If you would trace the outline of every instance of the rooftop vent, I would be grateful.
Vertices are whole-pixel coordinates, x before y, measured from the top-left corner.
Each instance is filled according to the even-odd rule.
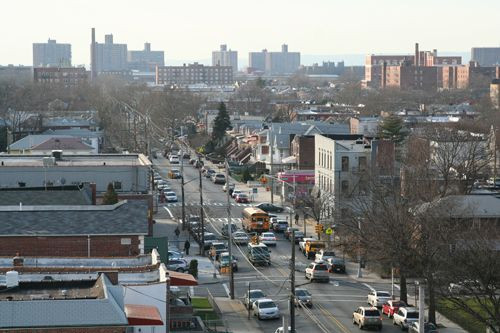
[[[62,159],[63,151],[61,150],[52,150],[52,158],[53,156],[56,161],[61,161]]]
[[[9,288],[17,287],[19,284],[19,273],[16,271],[10,271],[6,272],[6,287]]]

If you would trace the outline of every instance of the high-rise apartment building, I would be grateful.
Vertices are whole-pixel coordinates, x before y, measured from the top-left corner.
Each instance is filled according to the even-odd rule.
[[[154,72],[156,67],[157,66],[164,67],[164,51],[151,51],[151,43],[144,43],[144,50],[134,50],[128,51],[128,63],[129,69],[138,70],[144,72]]]
[[[481,66],[500,66],[500,47],[475,47],[471,49],[471,60],[477,62]]]
[[[156,67],[156,84],[161,85],[187,85],[196,84],[219,85],[226,85],[233,84],[233,68],[230,66],[205,66],[196,62],[193,64],[178,66],[172,66]]]
[[[95,53],[96,69],[97,73],[107,71],[116,71],[123,70],[127,69],[127,44],[115,44],[113,41],[113,34],[105,35],[105,43],[95,43]]]
[[[264,71],[268,74],[273,75],[282,75],[295,73],[300,68],[300,52],[288,52],[288,45],[283,44],[280,52],[269,52],[265,49],[261,52],[249,52],[249,66],[252,71]]]
[[[265,72],[266,68],[266,59],[267,49],[265,49],[260,52],[249,52],[249,70],[252,72]]]
[[[236,73],[238,70],[238,58],[237,51],[232,51],[231,49],[227,50],[227,45],[223,44],[224,45],[220,45],[220,50],[218,51],[213,51],[212,54],[212,66],[231,66],[233,69],[233,73]]]
[[[58,43],[54,40],[49,39],[47,43],[33,43],[33,67],[71,67],[71,44]]]

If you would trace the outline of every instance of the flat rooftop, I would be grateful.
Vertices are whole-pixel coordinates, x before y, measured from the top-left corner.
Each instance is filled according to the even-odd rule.
[[[101,284],[94,280],[64,281],[52,281],[29,282],[19,282],[19,286],[10,288],[0,287],[0,301],[23,301],[46,300],[88,299],[103,299],[105,295]]]
[[[99,166],[151,166],[151,163],[145,155],[141,154],[99,154],[77,155],[64,155],[64,150],[63,152],[62,159],[56,161],[54,166],[50,166],[50,168],[57,167]],[[16,155],[0,154],[0,169],[3,167],[44,167],[44,158],[51,157],[46,155]]]

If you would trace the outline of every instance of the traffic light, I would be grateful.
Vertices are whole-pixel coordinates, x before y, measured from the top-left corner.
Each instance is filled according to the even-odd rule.
[[[315,227],[316,234],[317,232],[318,234],[322,232],[323,230],[323,225],[321,224],[316,224]]]

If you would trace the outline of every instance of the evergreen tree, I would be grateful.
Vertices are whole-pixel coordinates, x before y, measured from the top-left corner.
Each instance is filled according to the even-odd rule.
[[[227,129],[229,129],[231,124],[230,122],[230,118],[225,105],[223,102],[221,102],[218,109],[219,111],[217,116],[214,121],[212,136],[212,139],[216,142],[220,142],[224,136]]]
[[[390,115],[383,120],[380,126],[379,134],[381,138],[389,139],[395,142],[395,143],[399,143],[404,140],[406,133],[404,132],[403,123],[402,119],[394,115]]]
[[[118,201],[118,197],[116,192],[112,183],[109,183],[107,187],[107,192],[104,194],[103,199],[103,204],[106,205],[112,205],[117,203]]]
[[[248,168],[249,167],[245,168],[243,172],[242,177],[243,182],[245,182],[245,183],[249,181],[253,180],[253,177],[252,177]]]

